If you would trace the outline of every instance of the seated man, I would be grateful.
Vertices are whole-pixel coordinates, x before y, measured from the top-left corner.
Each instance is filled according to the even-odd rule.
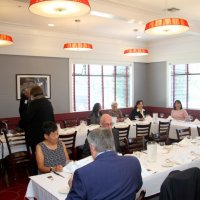
[[[118,130],[113,128],[112,130],[112,121],[112,120],[111,116],[107,114],[103,114],[100,120],[100,126],[104,128],[108,128],[111,129],[113,134],[115,146],[116,153],[117,152],[121,153],[120,143],[119,138],[119,134]],[[82,156],[83,158],[91,155],[88,141],[87,140],[86,138],[85,143],[83,149],[83,150]]]
[[[123,121],[124,119],[122,112],[118,109],[118,104],[115,100],[111,105],[112,110],[109,111],[109,115],[113,117],[117,117],[117,121]]]
[[[114,139],[111,130],[106,128],[99,128],[92,131],[87,137],[90,147],[91,154],[94,160],[93,162],[83,167],[76,170],[73,177],[72,186],[66,200],[82,200],[80,199],[95,200],[93,199],[99,200],[103,199],[110,200],[130,200],[135,199],[136,192],[140,189],[142,185],[141,168],[140,164],[137,158],[130,156],[118,156],[114,151],[115,147],[114,143]]]

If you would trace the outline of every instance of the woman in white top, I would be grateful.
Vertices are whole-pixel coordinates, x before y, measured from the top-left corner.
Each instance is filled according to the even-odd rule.
[[[172,119],[173,118],[177,120],[186,120],[188,119],[188,115],[187,111],[182,108],[182,104],[180,100],[176,100],[174,103],[174,107],[173,105],[174,108],[171,112]]]

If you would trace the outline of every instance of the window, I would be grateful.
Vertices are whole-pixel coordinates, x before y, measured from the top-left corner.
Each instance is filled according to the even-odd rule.
[[[181,100],[183,107],[192,109],[195,108],[200,108],[200,86],[199,82],[200,78],[200,63],[195,63],[193,64],[189,64],[171,65],[170,68],[170,77],[171,75],[170,81],[170,87],[171,91],[170,94],[170,105],[173,106],[173,102],[177,99]]]
[[[72,76],[73,82],[72,86],[73,96],[73,111],[82,111],[91,110],[94,104],[98,102],[101,103],[103,109],[111,108],[111,104],[114,100],[118,101],[119,107],[126,107],[130,106],[130,77],[131,71],[129,66],[124,66],[102,65],[75,64],[73,65]]]

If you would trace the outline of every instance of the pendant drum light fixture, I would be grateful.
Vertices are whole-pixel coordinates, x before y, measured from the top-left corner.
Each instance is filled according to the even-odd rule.
[[[90,5],[88,0],[30,0],[29,10],[33,13],[41,16],[48,17],[56,17],[54,18],[63,17],[73,17],[80,16],[86,14],[90,11]]]
[[[63,50],[76,51],[88,51],[93,50],[93,48],[92,44],[88,43],[78,42],[74,42],[76,43],[65,43],[63,48],[65,49]],[[81,20],[77,19],[75,21],[77,24],[77,33],[78,31],[78,24],[80,21]]]
[[[149,53],[147,49],[140,48],[136,48],[134,49],[128,49],[124,50],[124,55],[129,56],[144,56],[149,54],[147,53]]]
[[[64,44],[64,48],[65,50],[76,51],[88,51],[93,50],[93,48],[92,44],[88,43],[66,43]]]
[[[147,53],[149,53],[147,49],[143,48],[130,48],[132,49],[128,49],[124,50],[124,55],[127,56],[144,56],[149,54]],[[137,36],[138,29],[133,29],[134,33],[135,32],[137,40],[139,38],[141,37],[137,37],[138,35]]]
[[[187,20],[186,19],[178,18],[167,17],[167,12],[171,13],[174,12],[180,11],[180,9],[174,7],[168,8],[167,3],[168,5],[168,0],[163,0],[165,3],[165,8],[164,10],[165,14],[165,18],[159,19],[154,20],[147,23],[145,27],[145,33],[153,35],[168,35],[179,34],[185,32],[189,30],[189,25]]]
[[[145,32],[149,34],[156,35],[166,35],[179,34],[185,32],[189,30],[189,25],[187,21],[187,20],[179,18],[162,18],[164,19],[160,19],[152,21],[147,23],[145,27]]]
[[[12,45],[13,44],[13,40],[11,36],[3,34],[0,34],[0,46],[5,46]]]

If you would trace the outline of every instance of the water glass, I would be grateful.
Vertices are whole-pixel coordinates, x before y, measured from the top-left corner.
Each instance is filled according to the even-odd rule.
[[[156,162],[157,156],[157,143],[154,141],[151,141],[147,142],[147,150],[148,162]]]
[[[160,113],[160,118],[164,118],[164,113]]]

